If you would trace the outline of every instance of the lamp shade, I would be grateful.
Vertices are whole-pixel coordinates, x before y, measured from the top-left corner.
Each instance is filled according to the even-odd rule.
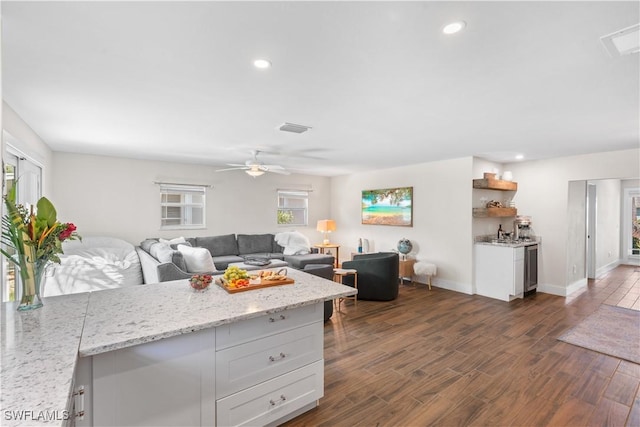
[[[334,220],[328,219],[326,220],[319,220],[317,223],[317,231],[324,232],[328,232],[335,231],[336,229],[336,224]]]

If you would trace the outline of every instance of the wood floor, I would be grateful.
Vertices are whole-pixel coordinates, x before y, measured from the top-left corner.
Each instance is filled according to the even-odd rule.
[[[325,326],[325,397],[321,399],[319,407],[288,422],[287,426],[560,426],[640,426],[640,365],[558,341],[557,337],[592,313],[615,293],[627,295],[619,289],[632,289],[640,284],[640,268],[621,266],[589,284],[588,289],[568,298],[539,293],[510,303],[434,288],[430,291],[423,286],[401,286],[399,299],[392,302],[359,301],[355,309],[352,302],[342,303],[342,313],[336,313]]]

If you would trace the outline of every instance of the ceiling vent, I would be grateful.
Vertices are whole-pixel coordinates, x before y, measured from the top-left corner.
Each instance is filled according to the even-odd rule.
[[[616,57],[640,52],[640,24],[636,24],[605,36],[601,37],[601,41],[611,56],[612,57]]]
[[[286,122],[280,126],[279,130],[287,132],[300,133],[298,134],[303,133],[310,129],[311,129],[311,127],[297,124],[289,123]]]

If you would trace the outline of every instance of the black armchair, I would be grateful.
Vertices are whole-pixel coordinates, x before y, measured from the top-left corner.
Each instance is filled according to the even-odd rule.
[[[347,269],[356,269],[358,277],[358,300],[390,301],[397,298],[399,291],[399,257],[397,253],[389,252],[379,253],[356,255],[352,261],[347,261],[342,263],[342,268]],[[354,282],[353,277],[347,275],[344,279],[344,285],[354,286]]]

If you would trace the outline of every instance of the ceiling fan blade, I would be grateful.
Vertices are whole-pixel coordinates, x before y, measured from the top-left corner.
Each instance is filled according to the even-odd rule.
[[[260,168],[264,168],[268,169],[273,170],[273,169],[284,170],[285,168],[279,165],[260,165]]]
[[[235,164],[227,163],[228,166],[239,167],[244,167],[249,165],[241,164]]]
[[[290,172],[286,171],[287,170],[271,169],[265,168],[261,170],[263,170],[267,172],[279,174],[284,175],[290,175]]]
[[[246,170],[250,168],[243,166],[240,167],[236,167],[221,169],[216,170],[215,172],[220,172],[236,170]]]

